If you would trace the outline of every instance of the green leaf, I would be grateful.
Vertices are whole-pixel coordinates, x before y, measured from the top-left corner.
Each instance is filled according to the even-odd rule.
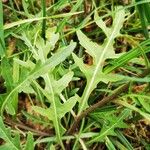
[[[78,96],[74,96],[69,99],[64,103],[63,104],[58,101],[60,100],[55,98],[56,103],[52,102],[52,103],[50,107],[50,108],[45,109],[37,106],[33,106],[32,109],[36,112],[43,116],[47,117],[48,119],[52,121],[56,131],[57,136],[57,140],[61,143],[61,139],[60,139],[63,134],[64,134],[66,130],[61,124],[61,118],[65,116],[64,115],[68,112],[70,112],[76,103],[78,98]]]
[[[111,28],[106,27],[106,25],[104,21],[99,17],[97,11],[95,11],[94,19],[96,24],[101,28],[107,37],[108,39],[111,34]]]
[[[2,60],[1,64],[2,70],[2,75],[5,80],[6,86],[8,91],[10,91],[13,87],[13,80],[12,76],[10,76],[12,73],[12,68],[8,61],[9,60],[5,57],[3,57]]]
[[[55,33],[56,31],[56,27],[51,27],[53,28],[48,28],[46,31],[46,36],[48,44],[49,42],[50,48],[51,49],[53,50],[55,45],[59,39],[59,33]]]
[[[33,110],[41,115],[46,117],[50,120],[54,122],[55,118],[56,117],[59,117],[58,118],[60,122],[60,120],[63,116],[64,118],[64,115],[68,112],[70,112],[75,105],[78,99],[78,98],[77,94],[76,96],[74,96],[70,98],[64,103],[63,104],[59,102],[59,99],[55,99],[57,100],[56,105],[57,116],[56,116],[55,116],[54,111],[53,105],[49,108],[45,109],[37,106],[33,106],[32,108]],[[60,129],[63,131],[61,134],[65,133],[64,132],[64,129]],[[61,126],[60,126],[61,128],[63,127]]]
[[[38,50],[38,55],[37,59],[36,57],[34,58],[38,60],[39,59],[43,62],[46,58],[47,60],[47,57],[48,53],[54,49],[55,45],[59,39],[59,35],[58,33],[56,34],[55,32],[56,28],[49,28],[46,33],[47,40],[46,42],[43,38],[39,37],[38,38],[36,41],[36,43],[35,43]]]
[[[70,45],[69,45],[65,47],[60,50],[50,58],[46,60],[44,64],[36,64],[35,68],[31,71],[30,72],[27,77],[24,77],[24,79],[18,83],[16,87],[13,88],[4,100],[1,107],[1,115],[2,115],[6,105],[7,105],[7,103],[12,101],[11,97],[15,94],[21,90],[23,89],[21,88],[27,85],[37,78],[47,73],[52,69],[63,61],[71,54],[74,49],[76,45],[76,43],[72,42],[71,41]]]
[[[124,123],[124,119],[128,117],[130,113],[130,110],[126,109],[128,110],[125,110],[119,115],[118,116],[113,113],[113,111],[111,112],[103,112],[93,113],[92,115],[97,121],[98,123],[101,120],[103,120],[102,128],[101,129],[99,135],[93,138],[90,142],[90,143],[100,141],[104,141],[105,137],[109,135],[114,136],[116,136],[116,134],[114,130],[116,129],[114,128],[125,128],[128,126]]]
[[[6,143],[0,146],[0,150],[6,150],[4,149],[8,150],[6,149],[13,150],[21,150],[24,146],[22,143],[21,145],[20,136],[19,134],[15,132],[14,134],[11,134],[11,130],[10,128],[6,128],[3,122],[2,117],[0,117],[0,138],[4,140],[5,142]],[[34,141],[32,133],[29,132],[27,138],[26,144],[24,150],[34,150]]]
[[[28,9],[29,5],[29,1],[23,0],[22,1],[22,6],[27,17],[28,16],[30,19],[31,15],[29,13]]]
[[[1,117],[0,118],[0,138],[1,138],[8,144],[3,145],[3,147],[4,149],[9,148],[11,150],[20,150],[21,149],[20,144],[20,139],[18,134],[17,133],[13,139],[11,136],[11,132],[10,128],[5,128],[5,126]]]
[[[76,45],[76,43],[72,42],[66,47],[61,48],[57,53],[53,55],[52,56],[50,59],[47,59],[47,55],[49,52],[47,49],[45,54],[45,49],[50,48],[50,43],[47,44],[47,41],[46,44],[45,44],[41,38],[39,38],[40,42],[36,43],[36,47],[38,48],[38,52],[36,58],[34,55],[34,58],[40,63],[36,63],[34,70],[33,68],[33,73],[35,70],[36,74],[34,72],[34,78],[36,78],[40,76],[42,76],[46,84],[44,90],[40,88],[39,88],[44,95],[45,95],[49,102],[50,102],[51,106],[49,109],[50,110],[45,111],[46,113],[50,111],[51,116],[49,118],[50,121],[51,119],[54,125],[57,139],[63,150],[64,148],[62,141],[61,136],[64,132],[65,131],[61,124],[58,113],[59,114],[61,114],[57,111],[57,107],[58,109],[60,103],[59,100],[59,94],[67,87],[73,76],[73,72],[70,72],[65,75],[60,79],[59,80],[55,80],[54,72],[53,72],[56,65],[60,64],[64,59],[65,61],[66,56],[70,56],[68,55],[66,55],[67,53],[70,54],[74,49]],[[48,66],[45,68],[41,70],[41,72],[38,72],[40,66],[42,66],[46,64],[48,60],[50,60],[49,64],[50,63],[57,63],[52,66]],[[42,108],[39,108],[38,111],[42,113]],[[65,54],[61,52],[64,51],[65,48]],[[59,54],[60,58],[56,54]],[[59,37],[55,38],[58,39],[58,38]],[[34,80],[33,78],[32,81]],[[42,114],[45,115],[47,114]],[[41,41],[41,45],[40,43]]]
[[[91,41],[91,39],[89,39],[84,33],[79,30],[78,32],[77,30],[77,35],[81,45],[85,48],[86,52],[93,57],[94,61],[94,64],[97,64],[100,56],[101,56],[103,49],[103,47],[99,45],[98,44]]]
[[[72,108],[76,103],[77,99],[76,97],[75,102],[73,98],[72,98],[68,100],[64,103],[62,104],[60,101],[59,96],[63,90],[67,87],[69,83],[72,79],[73,75],[73,72],[69,72],[62,77],[61,79],[57,80],[55,80],[54,76],[53,71],[52,71],[48,73],[43,75],[42,77],[43,77],[46,84],[45,89],[46,90],[39,88],[46,98],[47,98],[51,105],[50,104],[50,108],[43,110],[43,108],[38,107],[34,107],[32,108],[40,114],[47,117],[52,121],[55,128],[56,134],[57,139],[60,144],[61,144],[62,148],[64,147],[62,141],[61,137],[62,135],[65,131],[64,127],[61,124],[61,120],[60,120],[67,112],[72,110]]]
[[[5,47],[4,34],[3,21],[3,10],[2,1],[0,1],[0,55],[1,57],[5,56]]]
[[[76,46],[76,43],[75,42],[71,42],[70,45],[69,45],[58,50],[58,52],[51,57],[45,61],[45,63],[41,65],[37,64],[36,65],[34,70],[32,70],[29,76],[31,76],[31,78],[36,77],[36,78],[45,74],[46,73],[50,72],[48,71],[54,69],[55,67],[56,66],[60,64],[62,62],[72,53]]]
[[[124,101],[120,100],[115,100],[116,103],[124,106],[125,107],[130,109],[136,112],[137,112],[142,116],[150,123],[150,114],[148,113],[146,113],[133,105],[130,104]],[[131,98],[132,98],[132,97],[131,96]]]
[[[124,9],[120,9],[120,7],[116,8],[119,11],[116,11],[113,19],[113,23],[111,27],[108,29],[104,23],[98,16],[96,13],[95,15],[96,20],[95,21],[100,27],[106,35],[110,35],[103,41],[105,42],[101,45],[91,41],[88,37],[79,30],[78,32],[77,30],[77,35],[81,45],[85,48],[86,52],[93,57],[93,64],[88,66],[83,63],[83,59],[82,61],[81,58],[77,58],[77,56],[73,55],[76,65],[78,66],[85,75],[87,80],[87,83],[82,96],[81,98],[78,115],[82,112],[81,111],[88,107],[88,99],[91,93],[96,87],[99,82],[104,80],[103,79],[98,77],[103,76],[102,69],[103,69],[103,65],[106,59],[112,58],[116,58],[120,55],[115,54],[114,47],[113,49],[114,40],[116,37],[120,35],[120,29],[122,28],[124,20],[125,20],[125,13]],[[102,24],[96,21],[99,19]],[[107,81],[105,80],[103,81],[105,82]]]
[[[115,146],[113,144],[107,136],[105,139],[106,145],[108,149],[109,150],[116,150]]]
[[[141,55],[142,54],[141,47],[144,51],[144,53],[146,53],[150,52],[149,45],[150,39],[149,39],[145,41],[143,41],[143,42],[139,44],[139,46],[134,48],[122,55],[120,57],[113,60],[109,62],[108,66],[105,68],[104,67],[104,72],[105,74],[109,73],[117,68],[122,66],[126,64],[128,62],[134,58],[135,58]]]
[[[49,78],[51,78],[51,82],[54,93],[54,95],[55,95],[59,96],[57,95],[61,94],[62,91],[67,87],[69,83],[72,79],[73,75],[73,72],[71,71],[67,73],[60,79],[58,80],[55,80],[51,74],[48,79],[46,76],[43,76],[44,79],[46,84],[45,85],[45,92],[46,90],[49,94],[49,89],[50,91],[49,86],[49,80],[48,82]],[[50,93],[49,95],[51,95]]]
[[[138,99],[140,103],[146,111],[150,113],[150,103],[149,99],[144,98],[140,97],[140,96],[139,94]]]
[[[54,145],[51,145],[49,149],[50,150],[56,150]]]
[[[5,144],[0,146],[0,150],[6,150],[11,149],[9,150],[14,150],[14,147],[13,149],[9,143],[7,143]]]
[[[53,82],[53,88],[55,92],[55,93],[59,95],[68,85],[71,80],[72,80],[73,76],[74,73],[70,71],[71,72],[69,72],[62,77],[62,78],[58,80]]]
[[[58,112],[58,116],[61,120],[62,116],[63,118],[64,116],[67,112],[70,112],[75,105],[79,97],[76,95],[68,99],[65,103],[61,104],[61,103],[57,106],[59,106],[57,110]]]
[[[9,62],[7,58],[5,56],[4,58],[3,56],[1,65],[2,67],[2,75],[5,80],[7,91],[7,93],[11,91],[12,89],[13,91],[14,85],[14,80],[12,75],[10,74],[14,73],[12,71],[12,67]],[[8,102],[7,112],[9,112],[9,114],[14,115],[15,115],[15,114],[17,110],[18,96],[16,91],[11,98],[11,101]]]
[[[83,63],[83,58],[81,58],[77,57],[74,53],[72,55],[74,60],[76,64],[84,74],[86,77],[87,78],[89,78],[91,75],[92,70],[91,67],[90,67],[87,65]]]
[[[28,132],[27,141],[26,142],[25,149],[23,150],[34,150],[34,141],[33,134],[30,132]]]

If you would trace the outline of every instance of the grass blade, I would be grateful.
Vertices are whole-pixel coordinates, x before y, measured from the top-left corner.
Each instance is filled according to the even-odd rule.
[[[45,35],[46,33],[46,19],[43,19],[42,24],[42,36],[45,41],[46,39]],[[45,18],[46,16],[46,0],[42,0],[42,17]]]
[[[147,4],[144,3],[143,5],[145,13],[145,15],[147,19],[148,23],[150,23],[150,3],[145,3]]]
[[[134,150],[134,149],[129,142],[124,136],[122,133],[122,131],[121,133],[118,129],[114,132],[116,132],[117,136],[126,147],[128,150]]]
[[[145,12],[145,10],[144,6],[148,4],[139,4],[141,5],[137,5],[137,10],[138,8],[139,15],[141,22],[141,23],[143,30],[144,35],[147,40],[149,37],[149,35],[147,27],[148,23],[147,25],[147,20]],[[142,1],[140,0],[136,0],[136,2]]]
[[[106,142],[106,145],[108,149],[109,150],[116,150],[115,146],[113,144],[108,137],[105,138]]]
[[[107,73],[105,74],[109,73],[117,68],[122,66],[125,65],[128,61],[141,55],[142,53],[142,51],[138,49],[140,48],[138,47],[135,48],[131,50],[125,54],[116,59],[112,60],[108,65],[108,66],[104,68],[104,73]],[[150,42],[150,39],[149,39],[145,41],[140,44],[140,46],[144,51],[144,53],[146,53],[150,52],[149,46]]]
[[[0,1],[0,55],[2,58],[5,54],[5,48],[4,35],[3,21],[3,10],[2,1]]]

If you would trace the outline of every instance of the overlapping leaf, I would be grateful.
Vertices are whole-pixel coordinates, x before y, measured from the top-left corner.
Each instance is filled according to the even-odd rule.
[[[43,78],[45,82],[45,86],[44,93],[47,99],[50,103],[50,108],[44,109],[40,107],[33,107],[34,110],[44,116],[48,117],[53,123],[55,128],[57,140],[61,145],[63,149],[65,149],[64,148],[61,137],[65,130],[62,126],[60,120],[67,112],[71,111],[74,106],[75,105],[77,100],[76,96],[68,100],[65,103],[61,104],[59,96],[63,90],[67,87],[73,76],[73,72],[69,72],[63,76],[63,77],[58,80],[56,80],[53,72],[54,68],[56,65],[53,65],[53,66],[46,68],[41,72],[35,72],[37,73],[33,75],[35,76],[39,76],[39,73]],[[38,57],[35,57],[36,60],[40,61],[42,65],[45,64],[48,58],[47,57],[48,54],[50,50],[53,50],[54,46],[50,47],[49,51],[48,50],[44,51],[43,48],[47,49],[47,41],[45,45],[44,46],[43,40],[39,38],[36,44],[37,49],[38,53]],[[64,51],[64,47],[56,53],[59,54],[60,58],[61,61],[58,60],[58,56],[56,57],[53,55],[50,62],[52,63],[56,62],[58,66],[58,64],[62,61],[66,59],[63,59],[66,54],[67,53],[71,54],[71,53],[74,49],[77,43],[71,42],[67,49],[65,49],[66,52],[65,55],[60,51]],[[58,35],[53,33],[54,34],[56,39],[54,40],[55,44],[58,39]],[[38,66],[35,66],[36,70],[35,68],[36,71],[38,70]],[[48,44],[48,45],[52,45],[50,40]],[[41,46],[41,44],[38,43],[42,43],[43,46]]]
[[[64,118],[64,115],[68,112],[70,112],[75,105],[78,99],[78,98],[77,94],[76,96],[74,96],[68,99],[65,103],[61,103],[59,99],[57,98],[55,98],[56,102],[56,106],[55,106],[52,104],[50,108],[45,109],[37,106],[32,107],[34,111],[46,117],[54,123],[54,126],[56,126],[55,120],[56,118],[54,117],[57,117],[58,120],[60,133],[61,135],[66,131],[62,125],[61,125],[60,121],[63,116]],[[55,114],[54,107],[56,107],[57,115],[57,116]]]
[[[0,148],[2,150],[6,149],[13,150],[18,150],[22,149],[27,150],[33,150],[34,148],[34,142],[33,135],[30,133],[28,133],[28,135],[27,140],[25,145],[21,145],[20,137],[19,134],[16,133],[15,136],[12,136],[11,134],[11,130],[10,128],[6,128],[3,122],[1,116],[0,118],[0,138],[4,140],[5,142],[5,144],[1,145]],[[25,147],[25,148],[22,147],[26,146]]]
[[[55,77],[53,73],[54,68],[66,59],[73,51],[76,45],[76,43],[72,41],[71,41],[69,45],[58,49],[56,53],[52,54],[50,58],[46,56],[54,49],[55,45],[59,38],[59,34],[54,34],[55,30],[50,29],[48,33],[46,44],[40,36],[36,39],[35,46],[33,46],[30,37],[28,38],[27,34],[22,34],[22,37],[18,37],[22,40],[23,40],[30,50],[32,55],[35,62],[29,61],[31,60],[24,61],[17,59],[14,60],[19,63],[18,64],[22,66],[21,68],[19,81],[14,88],[10,91],[4,99],[4,100],[1,107],[1,114],[3,114],[4,108],[8,108],[8,104],[12,101],[12,97],[22,91],[28,93],[34,92],[34,91],[30,85],[32,84],[30,83],[36,82],[37,77],[43,77],[43,78],[45,82],[45,89],[43,89],[45,95],[50,104],[50,108],[46,110],[40,107],[35,110],[39,112],[39,113],[43,112],[39,110],[43,110],[51,114],[49,119],[53,122],[55,129],[58,142],[63,146],[61,139],[61,136],[63,132],[64,134],[64,129],[61,124],[60,120],[67,112],[71,111],[77,100],[77,96],[73,97],[62,104],[60,101],[59,96],[63,90],[67,87],[73,76],[73,72],[69,72],[61,78],[56,80],[55,81]],[[11,115],[13,111],[13,107],[11,107]],[[51,36],[48,35],[50,34]]]
[[[91,115],[95,118],[96,122],[100,122],[98,121],[103,120],[102,122],[103,122],[99,135],[94,138],[89,142],[93,142],[102,141],[104,140],[106,136],[110,135],[112,136],[116,136],[115,129],[116,128],[126,128],[127,126],[128,125],[124,123],[124,119],[128,117],[130,113],[130,110],[128,109],[126,110],[125,110],[120,114],[119,115],[119,116],[116,115],[112,112],[104,112],[94,113]]]
[[[79,67],[80,69],[84,74],[86,76],[87,82],[84,92],[81,98],[82,100],[80,103],[79,114],[80,114],[82,110],[86,108],[88,106],[87,103],[89,96],[94,89],[95,89],[97,84],[101,81],[103,81],[105,82],[107,78],[107,75],[102,72],[103,66],[104,63],[106,59],[119,57],[118,56],[115,52],[113,47],[114,41],[115,38],[120,35],[120,31],[123,25],[123,23],[125,19],[125,12],[123,9],[117,8],[117,12],[116,10],[113,20],[113,23],[111,27],[106,27],[106,26],[103,20],[98,16],[97,12],[95,12],[95,21],[98,26],[102,29],[106,36],[106,39],[105,39],[103,44],[101,45],[98,44],[94,42],[90,39],[83,33],[80,30],[76,32],[80,43],[85,49],[88,54],[93,57],[93,65],[91,65],[89,66],[84,64],[82,59],[77,57],[75,54],[73,55],[75,62]],[[104,77],[105,75],[105,79]]]
[[[71,41],[70,45],[67,46],[58,51],[58,52],[48,59],[43,63],[37,63],[36,62],[35,67],[34,69],[30,71],[31,70],[27,71],[26,69],[27,73],[27,76],[23,76],[22,81],[21,79],[14,88],[9,92],[4,100],[3,100],[1,108],[1,114],[3,113],[4,109],[8,102],[11,102],[12,100],[13,95],[17,93],[22,91],[24,88],[22,87],[26,87],[29,86],[32,81],[50,71],[50,69],[54,68],[56,66],[66,59],[72,52],[74,49],[76,45],[76,43],[72,42]]]

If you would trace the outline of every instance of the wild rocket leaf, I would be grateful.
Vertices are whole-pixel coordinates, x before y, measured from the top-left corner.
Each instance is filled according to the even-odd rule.
[[[11,130],[10,128],[6,128],[1,117],[0,118],[0,138],[4,140],[5,142],[6,143],[0,146],[0,150],[8,150],[6,149],[13,150],[18,150],[23,149],[24,145],[22,143],[21,145],[20,137],[18,133],[14,133],[16,134],[14,135],[11,134]],[[23,150],[33,150],[34,148],[34,141],[32,133],[29,132],[27,138],[26,144],[25,145],[25,149]]]
[[[69,71],[71,72],[69,72],[63,76],[63,77],[58,80],[53,79],[51,80],[53,89],[54,89],[54,93],[55,95],[59,95],[68,85],[70,81],[71,81],[73,76],[73,72]],[[48,84],[48,83],[45,77],[43,75],[43,79],[44,78],[46,83],[45,88],[46,91],[49,91]]]
[[[34,141],[33,134],[30,132],[29,131],[27,138],[26,144],[24,150],[34,150]]]
[[[2,60],[1,64],[2,68],[2,72],[1,73],[4,79],[5,79],[5,83],[7,92],[8,94],[12,89],[13,91],[15,81],[16,80],[18,79],[14,79],[12,78],[14,77],[9,75],[13,74],[13,69],[9,62],[9,60],[5,57],[3,57]],[[17,93],[13,93],[15,94],[11,97],[11,102],[8,103],[7,112],[9,112],[9,114],[14,115],[17,109],[18,97]]]
[[[125,128],[128,126],[126,125],[128,124],[124,123],[124,119],[128,117],[130,113],[130,110],[128,109],[126,110],[125,110],[118,116],[117,117],[114,113],[110,112],[105,112],[93,113],[92,116],[96,119],[93,119],[97,121],[95,122],[100,122],[98,121],[103,120],[102,123],[103,121],[102,125],[99,135],[93,138],[90,142],[102,141],[104,140],[106,136],[110,135],[112,136],[116,136],[116,134],[114,130],[116,129],[114,128]]]
[[[2,75],[5,80],[6,86],[8,91],[10,91],[13,87],[13,80],[12,76],[9,75],[12,74],[12,68],[7,58],[5,57],[3,57],[2,60],[1,64],[2,70]]]
[[[41,59],[43,57],[45,60],[47,57],[48,53],[54,49],[55,47],[55,45],[59,39],[59,33],[55,33],[56,29],[54,26],[53,28],[51,28],[47,29],[46,36],[47,40],[45,42],[43,38],[39,37],[36,42],[36,46],[38,50],[37,49],[38,53],[38,58],[35,59]]]
[[[69,72],[60,79],[58,80],[56,80],[54,75],[53,72],[56,65],[60,64],[61,61],[65,60],[66,57],[69,56],[74,49],[76,45],[76,43],[72,42],[66,47],[61,48],[61,49],[49,59],[48,60],[47,56],[51,49],[52,51],[54,47],[54,46],[58,39],[59,35],[54,33],[52,34],[56,37],[55,38],[52,45],[51,41],[52,43],[52,38],[49,37],[48,40],[50,41],[46,41],[46,43],[39,37],[37,41],[36,42],[37,53],[37,57],[33,57],[40,63],[36,63],[35,68],[31,71],[37,73],[34,73],[34,78],[40,77],[39,76],[39,75],[44,78],[45,83],[45,87],[44,92],[42,88],[41,90],[46,97],[50,104],[50,108],[43,110],[43,108],[38,107],[38,108],[34,110],[37,111],[42,115],[46,116],[47,112],[51,114],[48,118],[52,121],[55,128],[56,136],[57,140],[63,149],[64,149],[64,147],[62,141],[61,136],[64,132],[65,131],[62,125],[61,124],[59,116],[60,114],[58,108],[61,108],[62,111],[64,107],[65,109],[65,114],[68,110],[72,110],[72,107],[75,105],[76,101],[68,101],[62,105],[60,102],[59,98],[59,94],[67,87],[73,76],[73,72]],[[47,65],[49,66],[45,67],[45,63],[46,65],[50,63],[51,63],[51,66]],[[42,68],[44,69],[40,70],[39,68],[40,66],[44,66]],[[65,51],[65,55],[64,53],[61,53]]]
[[[97,84],[104,79],[99,77],[104,76],[104,74],[102,71],[105,60],[111,58],[115,58],[119,56],[115,53],[113,46],[115,38],[120,35],[120,31],[123,25],[123,23],[125,19],[125,11],[122,9],[116,8],[119,9],[115,14],[113,19],[113,23],[111,27],[108,28],[103,21],[98,15],[96,11],[95,14],[95,21],[97,25],[101,28],[106,35],[106,39],[105,39],[103,44],[101,45],[98,44],[94,42],[90,39],[82,32],[80,30],[76,32],[80,43],[85,49],[88,54],[93,57],[93,64],[89,66],[84,64],[82,59],[77,57],[75,54],[73,56],[76,64],[85,75],[87,80],[87,83],[85,89],[81,98],[82,101],[80,103],[79,111],[78,113],[80,114],[82,110],[88,107],[87,101],[92,91],[96,88]]]
[[[65,47],[61,50],[55,54],[50,58],[46,60],[44,64],[37,64],[35,65],[35,69],[33,69],[33,70],[29,72],[28,76],[21,81],[14,87],[3,101],[1,108],[1,115],[2,115],[6,105],[8,105],[6,104],[12,100],[11,97],[17,92],[21,90],[23,86],[31,83],[32,81],[50,71],[50,69],[54,68],[56,66],[66,59],[72,52],[74,49],[76,45],[76,43],[72,42],[71,41],[70,45],[69,45]]]
[[[38,77],[45,74],[46,73],[47,73],[56,66],[65,60],[73,51],[76,46],[76,43],[75,42],[71,42],[69,45],[60,49],[59,50],[58,52],[51,57],[45,61],[45,63],[40,66],[38,65],[40,64],[36,64],[35,68],[31,73],[32,76],[34,76]]]
[[[6,128],[3,122],[1,116],[0,119],[0,138],[1,138],[7,143],[3,145],[3,148],[7,149],[5,148],[7,148],[11,150],[20,150],[21,148],[20,143],[19,145],[20,141],[19,134],[16,134],[14,138],[11,136],[11,132],[10,128]],[[1,146],[0,148],[1,150]]]
[[[46,108],[46,109],[36,106],[34,106],[32,107],[34,111],[40,114],[41,115],[46,117],[50,120],[54,122],[54,126],[55,124],[55,117],[59,117],[58,118],[58,120],[60,124],[59,127],[62,135],[65,131],[65,130],[62,126],[60,122],[61,118],[65,116],[64,115],[68,112],[70,112],[75,105],[78,99],[78,98],[77,94],[76,96],[74,96],[68,99],[65,103],[61,103],[59,99],[56,99],[57,103],[56,101],[56,106],[57,116],[54,113],[54,108],[53,104],[50,108]]]
[[[148,99],[145,99],[139,96],[138,99],[140,103],[146,111],[150,113],[150,103]]]
[[[51,104],[50,108],[46,108],[46,109],[39,107],[35,106],[34,105],[33,110],[42,115],[46,117],[48,117],[48,119],[52,121],[55,127],[58,126],[58,128],[56,128],[56,132],[61,132],[57,134],[63,134],[65,130],[62,125],[61,126],[60,120],[67,112],[71,111],[75,104],[76,104],[78,97],[77,95],[68,99],[65,103],[61,103],[59,97],[59,96],[63,90],[67,87],[69,83],[72,79],[73,75],[73,72],[68,72],[68,73],[63,76],[63,77],[56,81],[51,73],[47,75],[43,75],[43,77],[45,81],[46,84],[45,89],[46,94],[45,95],[48,99]],[[57,125],[58,124],[60,125]]]
[[[117,81],[125,79],[127,77],[119,75],[110,73],[111,74],[106,74],[102,72],[101,72],[97,74],[96,83],[100,81],[100,80],[104,82],[104,83],[113,82],[117,82]],[[94,68],[94,66],[89,66],[83,63],[82,58],[78,58],[75,54],[72,54],[73,58],[75,61],[77,66],[79,66],[80,70],[83,72],[87,79],[91,79],[90,78],[92,75]]]

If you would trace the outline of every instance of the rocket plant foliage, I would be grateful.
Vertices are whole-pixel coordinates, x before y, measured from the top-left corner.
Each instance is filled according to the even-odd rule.
[[[12,97],[16,96],[16,94],[20,92],[31,93],[35,93],[33,88],[32,88],[31,84],[37,84],[35,80],[39,77],[43,77],[44,80],[46,84],[44,90],[41,91],[45,93],[43,93],[46,97],[51,105],[50,108],[45,109],[34,106],[33,109],[53,121],[54,125],[56,128],[56,134],[59,141],[61,141],[61,136],[64,131],[63,127],[60,124],[60,120],[67,112],[71,111],[76,102],[77,96],[72,97],[62,104],[59,99],[59,95],[61,94],[62,90],[64,90],[72,79],[73,75],[73,74],[72,70],[67,73],[61,78],[57,80],[55,80],[53,70],[54,72],[55,67],[65,60],[73,51],[77,43],[73,42],[72,42],[67,46],[61,48],[54,54],[49,58],[47,58],[48,53],[49,53],[48,49],[52,51],[56,42],[57,42],[59,36],[58,34],[54,34],[55,31],[54,28],[52,33],[48,33],[53,35],[50,40],[45,44],[44,45],[44,40],[40,37],[38,37],[35,47],[33,46],[27,36],[25,38],[23,34],[21,38],[25,43],[29,47],[33,55],[33,57],[36,61],[36,63],[34,63],[30,60],[24,61],[16,59],[14,61],[18,63],[18,64],[23,67],[21,68],[21,72],[25,73],[23,77],[23,79],[20,79],[14,88],[4,95],[4,102],[2,103],[1,110],[1,114],[3,114],[4,109],[8,107],[7,112],[14,116],[15,112],[15,109]],[[8,72],[6,72],[7,69],[9,71],[11,70],[6,66],[6,71],[1,73],[5,78],[5,80],[12,83],[14,81],[8,81],[11,79],[7,78],[6,79]],[[3,63],[9,65],[3,61],[3,62]]]
[[[26,150],[34,150],[34,141],[32,133],[28,132],[27,139],[25,144],[21,144],[20,136],[19,133],[16,133],[15,136],[12,136],[11,133],[11,128],[6,128],[1,117],[0,118],[0,138],[4,140],[6,142],[5,144],[0,146],[0,149],[3,150],[7,149],[14,150],[21,150],[19,149]]]
[[[134,149],[124,136],[117,130],[130,127],[125,122],[129,116],[132,118],[132,110],[138,113],[148,121],[150,121],[150,116],[148,113],[150,108],[150,104],[148,101],[148,97],[139,94],[135,95],[131,93],[119,100],[117,99],[114,103],[124,106],[118,108],[114,105],[108,105],[89,114],[87,118],[82,120],[79,125],[81,125],[79,131],[73,135],[68,135],[67,131],[79,116],[87,109],[91,106],[90,99],[92,96],[94,90],[100,90],[96,87],[103,85],[107,85],[110,83],[118,85],[122,82],[128,81],[141,82],[150,82],[149,78],[128,77],[111,72],[120,67],[121,67],[133,59],[143,54],[142,48],[146,54],[150,51],[149,46],[149,39],[141,43],[139,47],[134,47],[129,51],[116,54],[114,45],[118,37],[124,36],[121,31],[125,22],[128,18],[130,14],[127,10],[120,6],[115,7],[114,11],[105,15],[111,17],[112,23],[108,27],[105,21],[105,17],[99,16],[98,9],[94,9],[93,14],[94,18],[94,22],[102,33],[105,35],[103,42],[99,43],[94,42],[81,28],[74,29],[78,41],[71,40],[66,42],[63,38],[62,29],[73,14],[73,13],[78,14],[77,10],[83,1],[79,0],[73,7],[70,14],[59,14],[65,17],[58,26],[47,28],[44,32],[45,39],[42,38],[40,32],[40,27],[38,23],[31,27],[24,27],[19,31],[11,34],[12,36],[20,41],[25,51],[21,57],[17,56],[9,57],[3,52],[6,50],[0,51],[1,59],[1,64],[0,68],[1,74],[5,81],[6,92],[0,95],[0,111],[1,115],[0,120],[0,137],[4,142],[0,149],[21,150],[19,149],[28,150],[35,149],[36,144],[47,143],[48,149],[53,150],[60,145],[61,149],[65,150],[65,144],[69,141],[74,142],[73,149],[80,149],[80,143],[83,148],[92,146],[93,143],[98,142],[104,143],[108,149],[115,149],[114,142],[111,137],[118,137],[130,150]],[[12,133],[10,128],[6,128],[4,124],[5,113],[13,117],[17,115],[19,95],[21,92],[28,94],[33,94],[38,103],[32,103],[31,110],[37,115],[33,116],[31,115],[33,114],[23,113],[26,118],[42,124],[44,127],[47,126],[54,130],[54,135],[40,139],[34,139],[33,133],[28,132],[26,137],[24,137],[26,142],[22,142],[19,132],[20,131]],[[78,57],[77,52],[79,47],[84,49],[87,55],[89,55],[92,62],[91,65],[84,63],[84,57]],[[74,86],[81,78],[82,77],[85,82],[85,86],[82,86],[82,92],[78,94],[79,89]],[[23,7],[29,18],[30,14],[27,9],[30,5],[23,1]],[[64,6],[67,1],[60,1],[55,9],[58,9],[60,5]],[[0,33],[1,37],[0,39],[2,44],[4,43],[4,34],[1,30]],[[135,106],[140,103],[145,112]],[[10,24],[10,28],[16,26],[18,22]],[[131,104],[126,103],[128,97],[132,100]],[[20,21],[22,26],[29,19]],[[98,129],[98,133],[90,129],[94,128]],[[83,21],[83,25],[89,19],[88,17]],[[56,19],[59,15],[54,16],[50,17]],[[2,7],[2,3],[0,1],[0,8]],[[0,23],[0,30],[2,27],[2,23]],[[3,44],[0,49],[6,46]],[[5,27],[9,28],[9,24]],[[107,60],[111,60],[108,64]],[[35,121],[33,117],[37,117]],[[66,139],[66,143],[62,141]],[[38,19],[34,18],[33,21]]]
[[[114,39],[122,34],[119,33],[123,25],[125,18],[125,11],[122,9],[119,10],[119,7],[118,7],[113,17],[113,23],[111,27],[106,27],[106,25],[104,21],[99,17],[96,11],[95,12],[94,18],[97,25],[102,29],[106,36],[106,39],[104,39],[104,43],[100,45],[91,41],[88,37],[79,30],[78,32],[77,30],[77,35],[80,43],[86,50],[86,51],[93,59],[93,64],[89,66],[89,65],[84,64],[82,58],[78,58],[74,53],[73,56],[73,57],[77,66],[79,66],[80,70],[84,73],[85,76],[87,81],[85,89],[80,101],[78,102],[80,103],[79,110],[78,114],[80,114],[82,110],[84,110],[87,106],[88,108],[88,99],[91,93],[96,87],[97,85],[100,81],[105,82],[109,82],[110,80],[108,79],[111,79],[107,77],[107,74],[103,73],[103,65],[106,59],[119,57],[117,53],[116,55],[113,47],[114,41]]]

